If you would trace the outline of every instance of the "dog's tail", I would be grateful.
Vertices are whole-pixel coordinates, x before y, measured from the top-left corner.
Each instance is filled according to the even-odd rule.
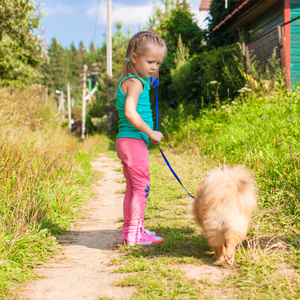
[[[220,204],[219,201],[222,201],[222,205],[234,205],[239,207],[241,211],[245,212],[248,211],[250,215],[256,206],[256,192],[255,181],[253,175],[246,169],[244,165],[238,165],[233,167],[225,166],[220,169],[213,169],[209,171],[205,180],[206,189],[205,190],[206,197],[205,198],[207,202],[211,202],[210,204],[211,208],[212,206]],[[216,199],[219,199],[216,204]]]

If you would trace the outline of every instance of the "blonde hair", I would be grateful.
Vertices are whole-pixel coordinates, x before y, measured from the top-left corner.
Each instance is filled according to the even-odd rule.
[[[118,84],[123,77],[128,75],[130,74],[134,74],[134,71],[133,64],[130,58],[133,53],[134,53],[138,56],[143,54],[147,49],[148,44],[154,44],[164,48],[165,55],[163,56],[166,56],[167,52],[167,47],[165,42],[156,34],[152,32],[148,31],[140,31],[133,36],[129,42],[126,53],[126,59],[129,59],[124,61],[124,64],[122,69],[120,73],[116,78],[115,80],[117,84]],[[158,71],[155,75],[155,77],[158,77]]]

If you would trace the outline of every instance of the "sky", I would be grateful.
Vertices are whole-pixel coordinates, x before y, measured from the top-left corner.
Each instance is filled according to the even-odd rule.
[[[45,42],[46,48],[51,45],[52,38],[56,37],[58,43],[69,48],[73,42],[78,49],[81,40],[87,49],[93,40],[96,47],[101,47],[106,35],[107,27],[107,0],[34,0],[39,5],[39,9],[44,16],[41,21],[42,29],[37,32]],[[126,33],[129,28],[132,35],[142,29],[147,25],[148,19],[152,12],[154,5],[163,7],[162,0],[152,0],[154,1],[145,0],[141,1],[137,0],[111,0],[112,14],[111,12],[112,32],[114,32],[114,23],[121,21],[123,24],[123,32]],[[205,28],[207,23],[205,19],[207,16],[207,12],[199,12],[199,7],[201,0],[186,0],[190,5],[192,13],[195,13],[195,18],[200,28]]]

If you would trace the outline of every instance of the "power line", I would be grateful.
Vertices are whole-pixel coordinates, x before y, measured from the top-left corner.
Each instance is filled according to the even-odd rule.
[[[94,35],[92,41],[96,42],[95,41],[95,40],[98,28],[99,17],[100,13],[100,8],[101,0],[98,0],[97,11],[97,15],[94,31]]]
[[[107,0],[107,46],[107,73],[108,77],[112,78],[112,39],[111,20],[111,0]]]

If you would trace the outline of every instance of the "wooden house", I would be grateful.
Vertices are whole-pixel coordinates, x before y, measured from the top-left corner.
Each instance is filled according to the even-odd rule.
[[[236,0],[227,0],[236,2],[236,9],[217,25],[212,31],[216,33],[221,31],[227,33],[233,33],[244,32],[246,57],[252,54],[260,64],[265,65],[275,49],[277,55],[280,59],[282,68],[285,69],[287,87],[291,87],[300,82],[300,0],[246,0],[242,1]],[[200,10],[207,10],[213,0],[202,0],[200,4]],[[223,0],[225,5],[226,0]]]

